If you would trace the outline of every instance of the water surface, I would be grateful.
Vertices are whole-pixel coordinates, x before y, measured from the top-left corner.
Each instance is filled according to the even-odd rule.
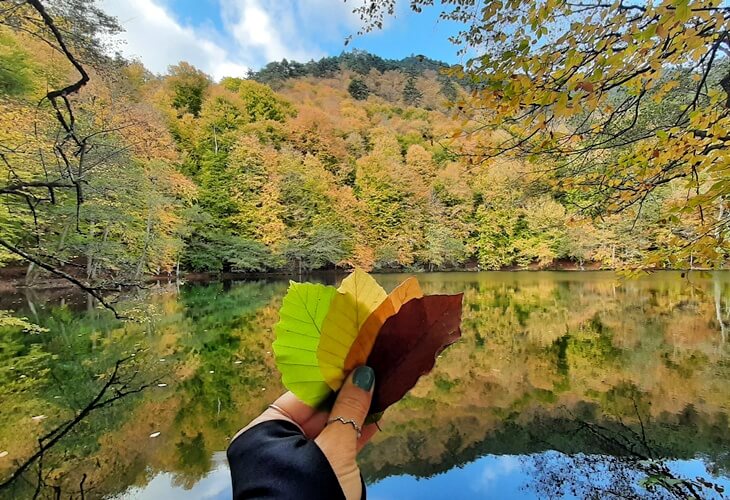
[[[464,293],[463,339],[445,352],[434,369],[406,398],[387,411],[382,431],[362,453],[360,461],[371,499],[522,497],[720,497],[730,486],[730,357],[726,329],[730,321],[730,275],[660,273],[624,283],[610,273],[425,273],[418,276],[426,293]],[[4,477],[38,449],[37,438],[78,415],[99,392],[121,358],[117,382],[105,397],[120,389],[125,396],[92,411],[43,454],[41,475],[36,463],[1,496],[31,498],[41,477],[41,496],[85,494],[85,498],[230,498],[230,482],[223,451],[229,438],[283,391],[271,352],[272,329],[287,284],[285,280],[187,285],[164,285],[132,297],[121,307],[138,321],[123,323],[72,292],[39,293],[26,290],[0,297],[0,309],[12,309],[48,330],[34,334],[7,327],[0,332],[0,451],[0,474]],[[405,275],[377,275],[387,290],[395,286]]]

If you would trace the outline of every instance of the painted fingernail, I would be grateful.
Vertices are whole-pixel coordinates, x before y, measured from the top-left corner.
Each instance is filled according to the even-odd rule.
[[[361,366],[356,368],[353,374],[352,380],[355,385],[360,388],[366,391],[370,391],[374,384],[375,376],[373,369],[367,366]]]

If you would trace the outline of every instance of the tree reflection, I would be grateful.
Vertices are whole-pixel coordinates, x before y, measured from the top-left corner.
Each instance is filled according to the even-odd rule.
[[[671,496],[676,488],[693,488],[701,495],[715,491],[710,477],[683,477],[668,460],[704,457],[712,474],[725,477],[730,469],[727,403],[730,399],[730,355],[717,320],[717,295],[723,320],[727,323],[728,278],[721,276],[689,286],[685,280],[665,274],[622,284],[606,274],[514,273],[452,274],[418,276],[426,293],[452,293],[465,290],[462,340],[446,351],[432,374],[423,378],[409,395],[386,412],[382,431],[361,455],[361,469],[368,482],[403,473],[425,478],[470,463],[485,455],[521,455],[543,460],[531,472],[533,486],[541,496],[576,490],[580,496],[643,495]],[[97,310],[85,311],[84,301],[57,295],[33,297],[34,312],[23,313],[48,332],[0,331],[0,396],[7,411],[0,412],[0,442],[9,455],[0,461],[0,478],[8,478],[16,466],[36,451],[37,438],[75,416],[99,391],[116,360],[134,354],[140,381],[164,377],[163,384],[90,414],[43,457],[43,495],[54,496],[57,488],[78,496],[82,479],[85,495],[97,497],[121,494],[132,485],[142,487],[159,472],[171,473],[174,484],[190,489],[214,467],[213,454],[225,448],[230,437],[282,391],[271,353],[272,329],[286,285],[284,281],[254,281],[241,283],[200,285],[151,290],[129,302],[139,321],[122,323]],[[32,496],[38,483],[36,466],[15,484],[20,497]],[[402,280],[402,275],[378,277],[388,287]],[[37,422],[30,417],[43,415],[48,418]]]

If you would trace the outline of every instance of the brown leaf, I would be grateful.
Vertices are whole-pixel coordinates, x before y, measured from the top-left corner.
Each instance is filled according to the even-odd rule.
[[[437,355],[460,337],[461,310],[463,294],[455,295],[434,295],[413,299],[404,304],[397,314],[387,319],[376,340],[367,363],[375,372],[376,378],[374,395],[370,410],[371,414],[384,411],[387,407],[401,399],[416,383],[421,376],[429,372],[433,368]]]
[[[588,81],[583,81],[577,85],[577,88],[583,90],[588,93],[592,93],[594,90],[594,84]]]
[[[415,298],[421,298],[423,294],[415,277],[410,277],[393,290],[387,297],[370,315],[363,324],[347,355],[344,365],[344,371],[348,372],[360,365],[365,364],[377,337],[387,319],[397,313],[403,304]]]

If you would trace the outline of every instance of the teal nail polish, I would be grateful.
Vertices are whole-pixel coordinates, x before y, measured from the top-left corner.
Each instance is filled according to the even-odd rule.
[[[373,386],[375,379],[375,375],[373,369],[367,366],[359,366],[353,373],[352,380],[355,385],[360,388],[366,391],[370,391]]]

